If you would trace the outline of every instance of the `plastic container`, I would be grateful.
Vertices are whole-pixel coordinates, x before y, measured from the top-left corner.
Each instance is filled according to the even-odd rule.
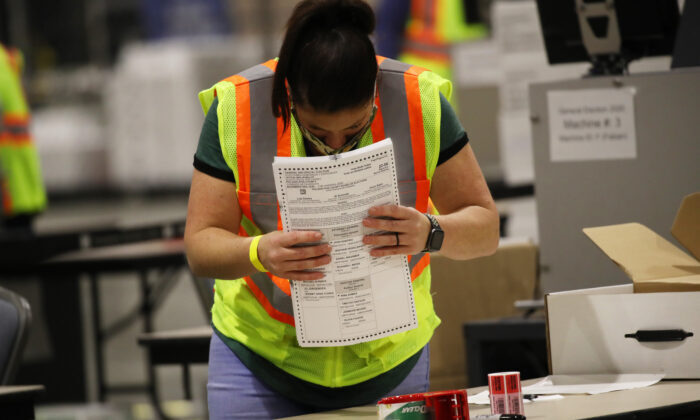
[[[452,390],[402,395],[384,398],[378,402],[380,420],[390,420],[399,419],[403,420],[414,419],[445,420],[469,420],[469,415],[467,395],[466,390],[462,389],[460,390]]]

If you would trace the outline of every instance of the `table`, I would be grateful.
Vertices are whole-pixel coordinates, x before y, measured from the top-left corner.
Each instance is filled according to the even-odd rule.
[[[51,285],[59,281],[71,280],[74,284],[78,275],[86,273],[89,277],[90,304],[93,319],[92,326],[96,357],[95,365],[98,400],[103,402],[106,392],[132,392],[136,390],[150,390],[153,386],[151,376],[147,385],[136,385],[108,386],[105,379],[103,345],[105,340],[140,318],[144,320],[143,331],[149,332],[153,330],[152,317],[156,301],[162,300],[176,280],[177,271],[187,266],[183,239],[184,221],[174,221],[153,225],[125,228],[112,227],[87,231],[78,230],[44,235],[7,237],[0,238],[0,258],[0,272],[5,276],[16,276],[23,277],[36,276],[46,285]],[[98,281],[100,274],[132,271],[138,273],[141,292],[141,299],[138,310],[107,326],[102,326]],[[155,270],[155,280],[150,278]]]
[[[3,419],[34,419],[34,400],[46,390],[42,385],[25,385],[23,386],[0,386],[0,411]]]
[[[621,419],[660,419],[664,418],[683,419],[691,419],[700,418],[700,381],[682,380],[670,380],[660,382],[650,387],[593,395],[569,395],[559,400],[538,402],[525,405],[525,413],[528,419],[573,419],[590,418]],[[377,418],[376,406],[362,406],[322,413],[291,417],[286,419],[310,420],[317,419],[328,420],[354,418]],[[480,405],[469,405],[470,415],[490,414],[490,406]],[[468,394],[473,395],[482,391],[487,387],[468,388]],[[523,385],[529,385],[541,379],[523,381]]]
[[[207,364],[208,360],[210,342],[213,331],[211,325],[201,327],[168,331],[161,331],[149,333],[142,333],[138,338],[138,343],[147,349],[148,355],[150,376],[155,379],[155,367],[159,365],[176,364],[182,366],[183,384],[183,391],[186,399],[191,399],[190,364],[200,363]],[[162,414],[157,388],[153,387],[151,395],[152,402],[163,418],[167,417]],[[157,381],[153,380],[154,386]]]
[[[147,241],[85,249],[69,252],[50,258],[39,265],[39,271],[55,274],[62,273],[84,273],[89,276],[92,314],[93,318],[93,337],[95,341],[98,400],[103,401],[106,393],[110,391],[121,392],[130,392],[143,388],[137,385],[108,386],[105,379],[104,354],[103,344],[106,339],[130,324],[135,320],[135,316],[127,316],[107,328],[102,328],[98,279],[100,274],[115,272],[133,271],[138,272],[141,292],[139,315],[144,319],[143,332],[153,332],[154,293],[158,290],[167,290],[168,286],[174,279],[173,275],[165,270],[183,268],[187,266],[185,255],[184,241],[181,237],[171,239],[156,239]],[[149,280],[150,270],[163,270],[153,284]],[[147,389],[151,393],[155,386],[153,375],[149,374]]]

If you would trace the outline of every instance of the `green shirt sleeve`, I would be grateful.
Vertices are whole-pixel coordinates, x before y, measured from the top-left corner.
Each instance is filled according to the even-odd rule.
[[[218,121],[217,112],[218,98],[215,98],[206,115],[202,128],[196,152],[194,158],[194,167],[198,170],[214,177],[228,181],[235,182],[233,173],[225,161],[221,149],[218,132]],[[448,160],[463,148],[468,142],[467,134],[458,119],[454,110],[445,97],[440,93],[441,114],[440,131],[440,153],[438,161],[438,165]]]
[[[210,107],[206,115],[202,128],[196,152],[194,158],[194,167],[198,170],[214,177],[229,181],[236,182],[232,171],[228,166],[224,159],[219,139],[218,130],[218,121],[217,112],[218,98],[215,98]]]
[[[447,99],[440,93],[441,114],[440,129],[440,152],[437,165],[439,165],[448,160],[462,149],[468,142],[468,138],[465,130],[462,126],[454,110]]]

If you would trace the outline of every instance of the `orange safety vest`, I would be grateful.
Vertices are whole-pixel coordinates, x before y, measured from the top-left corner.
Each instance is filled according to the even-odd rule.
[[[419,324],[418,328],[389,337],[344,347],[333,347],[333,356],[328,356],[328,347],[302,348],[296,343],[290,286],[288,280],[266,273],[259,273],[236,280],[217,280],[213,319],[214,326],[224,334],[237,340],[285,371],[310,382],[331,387],[346,386],[369,379],[394,367],[415,353],[427,343],[439,321],[433,310],[430,294],[429,254],[420,253],[409,257]],[[250,236],[282,229],[272,169],[273,156],[305,156],[303,140],[295,120],[284,131],[282,120],[272,114],[270,97],[276,60],[271,60],[223,80],[199,95],[205,113],[218,96],[219,137],[224,158],[234,174],[242,218],[239,235]],[[430,183],[439,155],[440,92],[449,97],[450,83],[428,71],[393,60],[378,57],[380,74],[378,80],[377,113],[371,128],[360,142],[359,148],[388,137],[393,139],[401,205],[414,207],[422,212],[428,211]],[[329,358],[335,360],[329,368]]]

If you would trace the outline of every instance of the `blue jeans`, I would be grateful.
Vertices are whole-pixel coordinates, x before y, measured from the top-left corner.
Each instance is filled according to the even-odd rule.
[[[208,382],[207,386],[209,415],[210,420],[233,419],[268,419],[313,413],[319,410],[292,401],[270,389],[257,379],[217,335],[213,334],[210,347]],[[397,395],[421,392],[427,392],[429,385],[429,349],[426,345],[415,366],[403,381],[386,395]]]

